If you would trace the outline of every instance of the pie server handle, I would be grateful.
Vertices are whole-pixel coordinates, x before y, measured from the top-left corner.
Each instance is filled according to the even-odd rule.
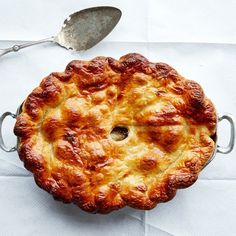
[[[52,42],[54,41],[54,37],[49,37],[51,38],[48,38],[40,40],[30,42],[22,44],[18,44],[11,47],[10,48],[0,49],[0,57],[8,53],[13,52],[17,52],[22,49],[28,47],[39,44],[47,42]]]
[[[235,124],[233,116],[230,114],[219,114],[218,116],[218,120],[219,122],[223,120],[225,120],[229,122],[230,126],[230,138],[229,142],[227,146],[223,147],[218,144],[217,146],[217,150],[215,150],[219,153],[227,154],[228,153],[232,151],[234,147],[235,141]]]

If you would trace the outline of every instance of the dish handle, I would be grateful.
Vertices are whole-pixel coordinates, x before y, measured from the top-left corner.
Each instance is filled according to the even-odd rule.
[[[234,119],[232,115],[230,114],[219,114],[218,119],[219,122],[223,120],[227,120],[230,124],[230,139],[228,145],[224,147],[222,147],[219,145],[217,145],[217,152],[220,153],[226,154],[232,151],[234,147],[235,139],[235,128]]]
[[[2,126],[4,119],[8,116],[10,116],[15,119],[17,116],[14,114],[10,112],[6,112],[2,114],[0,118],[0,148],[5,151],[8,152],[13,152],[17,150],[17,145],[13,147],[7,147],[4,142],[3,139],[2,130]]]

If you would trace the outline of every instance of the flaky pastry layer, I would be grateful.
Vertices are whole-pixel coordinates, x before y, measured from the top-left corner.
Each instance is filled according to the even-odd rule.
[[[204,94],[203,90],[196,82],[183,78],[172,68],[166,64],[149,62],[146,58],[138,54],[127,54],[118,60],[108,57],[97,57],[90,61],[75,60],[68,64],[64,73],[53,73],[43,79],[40,85],[28,96],[23,105],[22,111],[17,120],[14,131],[19,138],[19,155],[26,168],[33,173],[37,184],[50,193],[57,199],[67,203],[73,202],[83,210],[94,213],[107,213],[121,208],[127,205],[139,209],[152,209],[160,202],[166,202],[174,197],[178,188],[184,188],[193,184],[202,168],[212,156],[215,148],[214,138],[216,130],[216,112],[212,103]],[[112,129],[117,126],[127,127],[129,136],[120,141],[113,140],[111,134]]]

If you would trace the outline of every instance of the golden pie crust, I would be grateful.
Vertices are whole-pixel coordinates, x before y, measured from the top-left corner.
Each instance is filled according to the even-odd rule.
[[[14,131],[19,138],[19,155],[26,168],[33,173],[36,183],[41,187],[53,195],[55,199],[68,203],[74,203],[84,210],[93,213],[107,213],[121,208],[127,205],[139,209],[153,209],[158,203],[168,201],[174,197],[178,188],[184,188],[193,184],[196,180],[200,171],[214,153],[215,147],[214,137],[216,132],[216,112],[212,102],[205,96],[201,87],[195,82],[184,78],[168,65],[163,63],[152,63],[139,54],[126,54],[118,60],[108,57],[97,57],[90,61],[75,60],[68,64],[64,73],[53,73],[43,79],[40,85],[28,96],[23,105],[21,114],[18,116]],[[118,141],[112,139],[111,130],[117,126],[127,127],[128,135],[125,139]]]

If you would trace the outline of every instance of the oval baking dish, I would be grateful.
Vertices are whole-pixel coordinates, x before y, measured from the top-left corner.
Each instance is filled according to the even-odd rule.
[[[27,98],[15,114],[7,112],[0,117],[0,147],[7,152],[17,151],[26,168],[33,173],[36,183],[42,188],[53,195],[55,199],[68,203],[74,203],[84,210],[93,213],[107,213],[121,208],[127,205],[136,208],[146,210],[154,208],[158,203],[169,201],[175,196],[177,189],[189,187],[196,181],[200,172],[215,156],[217,152],[225,154],[231,152],[234,146],[235,136],[234,118],[229,114],[217,115],[214,105],[205,95],[200,85],[193,81],[185,79],[172,68],[166,64],[149,62],[146,58],[138,54],[128,54],[118,60],[108,57],[98,57],[90,61],[71,61],[63,73],[53,73],[44,79],[40,84]],[[15,147],[9,148],[4,144],[2,133],[2,124],[7,115],[17,119],[14,131],[17,137],[17,143]],[[222,120],[227,120],[230,125],[230,139],[227,147],[222,147],[217,144],[217,125]]]

